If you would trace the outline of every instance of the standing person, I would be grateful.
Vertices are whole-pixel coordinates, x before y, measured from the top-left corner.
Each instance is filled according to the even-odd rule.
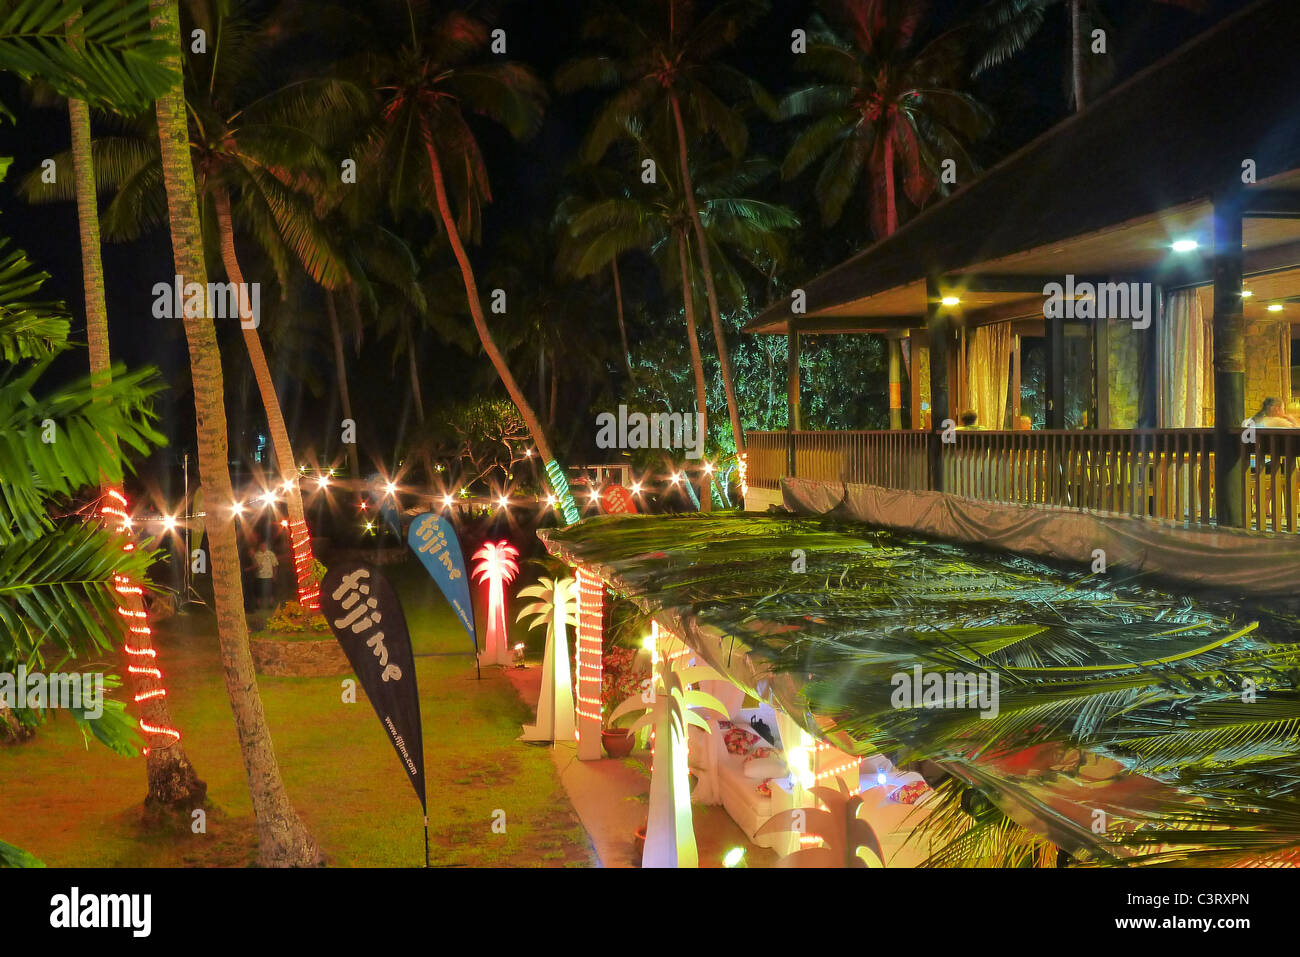
[[[268,540],[263,538],[253,556],[255,571],[258,582],[258,608],[272,608],[274,603],[274,587],[275,575],[279,562],[274,552],[270,550]]]

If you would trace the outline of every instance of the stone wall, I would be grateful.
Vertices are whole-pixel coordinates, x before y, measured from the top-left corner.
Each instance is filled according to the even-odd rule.
[[[1143,331],[1135,330],[1131,321],[1110,319],[1108,332],[1109,354],[1108,369],[1109,429],[1133,429],[1138,427],[1141,375],[1142,337],[1151,333],[1151,329]]]
[[[279,677],[313,677],[342,675],[351,673],[351,666],[338,642],[332,637],[327,640],[287,640],[270,637],[253,637],[250,644],[256,671],[261,674]]]
[[[1291,380],[1291,333],[1289,321],[1284,320],[1256,319],[1247,321],[1245,337],[1245,413],[1248,417],[1261,408],[1264,397],[1274,397],[1284,399],[1290,407],[1293,384]]]

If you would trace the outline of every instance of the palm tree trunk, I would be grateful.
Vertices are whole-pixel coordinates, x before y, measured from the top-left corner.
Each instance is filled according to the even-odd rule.
[[[611,261],[611,265],[617,310],[617,318],[627,370],[630,378],[634,378],[631,362],[630,351],[625,325],[624,304],[621,284],[621,280],[617,257],[613,257]]]
[[[884,139],[884,174],[886,197],[886,236],[892,235],[898,229],[897,195],[894,167],[894,142],[892,132],[886,128]]]
[[[442,169],[432,137],[432,132],[426,126],[422,131],[425,141],[435,188],[438,207],[447,236],[460,269],[474,326],[487,355],[529,430],[542,462],[553,461],[553,454],[540,421],[532,407],[524,396],[488,328],[484,316],[474,273],[459,233],[448,195]]]
[[[694,227],[705,285],[717,352],[719,357],[728,411],[733,433],[737,456],[743,455],[745,451],[744,435],[734,388],[732,373],[725,333],[722,325],[707,240],[698,207],[689,170],[685,128],[679,101],[675,94],[670,98],[677,132],[679,161],[684,193]]]
[[[548,417],[548,427],[553,429],[555,425],[557,415],[558,397],[558,369],[553,361],[552,364],[550,378],[549,408]]]
[[[348,385],[343,341],[339,324],[336,304],[333,291],[325,290],[325,297],[333,343],[336,371],[336,375],[344,418],[354,421]],[[353,480],[360,480],[359,463],[355,443],[345,444],[345,450]]]
[[[694,288],[691,273],[686,234],[683,229],[677,229],[679,257],[682,279],[685,319],[687,324],[688,340],[695,380],[697,412],[701,417],[707,434],[707,389],[698,339],[694,310]],[[703,472],[699,491],[700,511],[711,511],[712,501],[708,486],[709,476]]]
[[[416,350],[413,335],[408,325],[407,333],[408,353],[408,364],[413,396],[415,403],[418,424],[424,425],[425,415],[419,378],[419,371],[416,356]]]
[[[256,328],[246,320],[252,317],[241,270],[235,250],[229,193],[225,186],[217,184],[213,191],[222,258],[228,280],[237,285],[240,319],[244,339],[266,416],[287,507],[290,538],[294,561],[298,602],[305,608],[315,609],[319,608],[319,590],[314,579],[315,562],[301,496],[300,477],[271,373]]]
[[[147,788],[144,804],[147,817],[152,819],[179,811],[185,814],[205,803],[206,784],[199,779],[174,728],[161,677],[161,664],[148,627],[131,632],[123,647],[124,665],[133,698],[138,706],[138,723],[150,745],[145,749]],[[96,187],[94,178],[90,118],[86,102],[69,98],[72,159],[80,234],[88,349],[92,383],[96,388],[109,384],[111,364],[106,303],[100,246]],[[147,610],[134,582],[123,582],[119,595],[119,604],[139,622],[147,620],[139,616]]]
[[[1082,0],[1071,0],[1070,7],[1072,51],[1072,82],[1075,108],[1076,112],[1081,112],[1085,107],[1083,58],[1082,17]]]
[[[224,385],[218,341],[209,315],[184,317],[196,408],[196,429],[202,491],[210,514],[206,522],[222,663],[257,823],[260,863],[265,866],[315,865],[323,862],[321,853],[290,802],[277,763],[258,690],[249,644],[234,520],[222,514],[224,504],[234,499],[228,471],[228,437],[224,401]],[[207,283],[184,101],[177,0],[150,0],[152,30],[168,47],[163,63],[177,77],[171,91],[155,102],[172,240],[175,273],[185,281]]]

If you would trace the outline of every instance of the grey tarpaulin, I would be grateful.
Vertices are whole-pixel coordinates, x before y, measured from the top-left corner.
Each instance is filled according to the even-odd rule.
[[[839,517],[896,531],[909,532],[960,543],[976,544],[1041,558],[1092,565],[1101,549],[1108,569],[1148,573],[1178,582],[1257,595],[1295,594],[1300,588],[1300,535],[1224,528],[1184,526],[1166,521],[1030,505],[994,503],[939,492],[894,490],[869,485],[783,478],[780,483],[786,507],[803,516],[833,512]]]

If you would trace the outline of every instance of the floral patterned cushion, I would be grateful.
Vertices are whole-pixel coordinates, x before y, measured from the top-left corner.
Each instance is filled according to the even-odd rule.
[[[759,759],[774,758],[781,758],[780,752],[772,747],[761,746],[753,749],[745,759],[742,766],[747,766],[752,762]],[[764,779],[755,785],[757,793],[765,797],[771,797],[770,779]]]
[[[912,805],[925,793],[929,790],[928,785],[923,781],[914,781],[895,790],[889,795],[889,799],[896,803]]]
[[[723,732],[724,742],[729,753],[739,755],[749,755],[754,744],[760,739],[758,735],[746,729],[733,726]]]

